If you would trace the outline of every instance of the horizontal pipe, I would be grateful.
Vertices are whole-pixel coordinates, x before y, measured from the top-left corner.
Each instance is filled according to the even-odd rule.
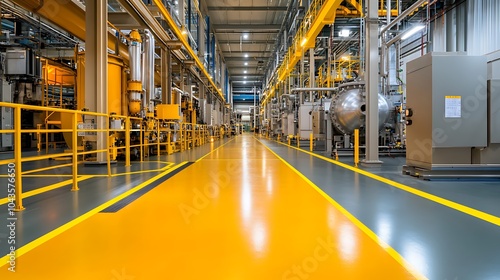
[[[393,27],[403,19],[406,17],[415,10],[421,6],[428,3],[430,1],[426,0],[418,0],[418,1],[414,3],[414,4],[404,11],[397,17],[381,30],[380,34],[382,35],[383,34],[387,31]]]
[[[313,91],[335,91],[339,88],[335,87],[333,88],[295,88],[291,89],[291,92],[304,91],[308,92]]]

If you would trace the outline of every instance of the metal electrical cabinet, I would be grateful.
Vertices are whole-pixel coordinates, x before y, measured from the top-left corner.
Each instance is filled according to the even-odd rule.
[[[407,111],[409,115],[407,119],[409,123],[407,127],[407,148],[406,159],[407,165],[427,169],[451,168],[455,166],[472,165],[472,148],[477,147],[481,148],[487,146],[487,94],[486,81],[487,77],[486,56],[469,56],[457,53],[430,53],[407,63]]]
[[[14,129],[13,122],[13,109],[8,107],[2,107],[0,110],[0,128],[3,130],[9,130]],[[0,102],[12,102],[12,97],[11,86],[5,79],[0,79]],[[13,134],[0,134],[0,151],[7,150],[11,150],[13,147]]]
[[[472,152],[472,162],[475,164],[500,164],[500,80],[488,80],[488,108],[487,112],[488,116],[487,122],[488,128],[488,147],[474,148]]]

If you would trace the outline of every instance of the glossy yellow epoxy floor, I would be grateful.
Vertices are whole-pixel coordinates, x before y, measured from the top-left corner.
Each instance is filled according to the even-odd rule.
[[[411,275],[382,248],[359,229],[345,216],[293,171],[250,135],[237,138],[163,183],[117,213],[99,213],[25,254],[17,260],[17,273],[10,273],[4,265],[0,271],[0,279],[223,279],[412,279]]]

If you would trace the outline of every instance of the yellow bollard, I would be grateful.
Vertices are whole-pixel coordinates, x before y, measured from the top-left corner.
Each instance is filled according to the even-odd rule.
[[[313,135],[314,134],[310,133],[310,150],[312,153],[313,149]]]
[[[290,147],[291,143],[291,137],[293,136],[289,135],[288,136],[288,144]]]
[[[300,137],[299,136],[301,135],[297,134],[296,139],[297,143],[297,147],[300,148]]]
[[[359,129],[355,129],[354,132],[354,161],[355,167],[358,167],[359,159]]]
[[[41,150],[41,135],[39,131],[41,128],[41,124],[37,124],[37,149],[39,153]]]

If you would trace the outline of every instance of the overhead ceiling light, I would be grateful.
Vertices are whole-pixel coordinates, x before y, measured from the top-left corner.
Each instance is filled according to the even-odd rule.
[[[248,62],[245,62],[244,65],[247,66],[248,64]]]
[[[247,34],[243,34],[243,39],[248,39],[249,37],[249,35]]]
[[[245,75],[247,72],[247,70],[244,70]]]
[[[339,37],[349,37],[350,33],[351,32],[347,29],[343,29],[338,33],[339,35]]]
[[[404,34],[401,38],[401,40],[404,40],[410,37],[415,34],[419,31],[423,29],[426,26],[422,25],[415,25],[414,27],[404,33]]]
[[[248,58],[246,57],[250,56],[246,53],[244,55],[244,57]]]
[[[244,79],[247,79],[247,76],[244,76]]]
[[[243,81],[243,84],[246,84],[246,81]]]

